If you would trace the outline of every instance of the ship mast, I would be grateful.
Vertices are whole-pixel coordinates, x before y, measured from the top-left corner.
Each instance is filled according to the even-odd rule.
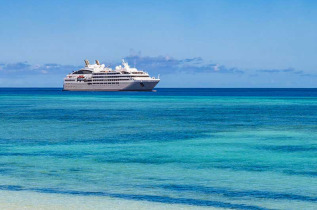
[[[86,59],[85,61],[84,59],[86,66],[87,68],[89,64],[89,61]]]

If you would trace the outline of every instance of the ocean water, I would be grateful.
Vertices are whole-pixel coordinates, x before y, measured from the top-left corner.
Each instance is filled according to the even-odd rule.
[[[317,209],[317,89],[159,89],[155,92],[64,92],[59,89],[4,89],[0,90],[0,190],[25,191],[58,194],[72,194],[90,196],[102,196],[144,201],[237,209]]]

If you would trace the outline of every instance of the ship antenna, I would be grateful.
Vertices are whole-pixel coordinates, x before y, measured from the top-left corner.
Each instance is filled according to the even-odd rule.
[[[86,59],[85,61],[84,59],[86,66],[87,68],[89,64],[89,61]]]

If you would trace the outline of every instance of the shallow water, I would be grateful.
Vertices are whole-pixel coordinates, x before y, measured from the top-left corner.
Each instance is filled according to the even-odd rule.
[[[158,89],[154,92],[64,92],[59,89],[0,89],[0,190],[34,191],[46,193],[73,194],[92,196],[106,196],[129,199],[201,206],[223,207],[237,209],[317,209],[317,89]]]

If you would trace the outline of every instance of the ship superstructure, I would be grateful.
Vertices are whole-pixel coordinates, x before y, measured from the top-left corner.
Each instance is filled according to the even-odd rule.
[[[135,68],[131,68],[128,63],[122,60],[122,65],[116,66],[114,70],[109,67],[107,67],[103,64],[100,64],[98,60],[96,60],[96,64],[89,64],[89,60],[85,60],[85,67],[81,69],[68,74],[64,80],[64,84],[63,89],[69,91],[150,91],[157,85],[160,80],[159,78],[152,77],[151,78],[147,72],[138,70]]]

